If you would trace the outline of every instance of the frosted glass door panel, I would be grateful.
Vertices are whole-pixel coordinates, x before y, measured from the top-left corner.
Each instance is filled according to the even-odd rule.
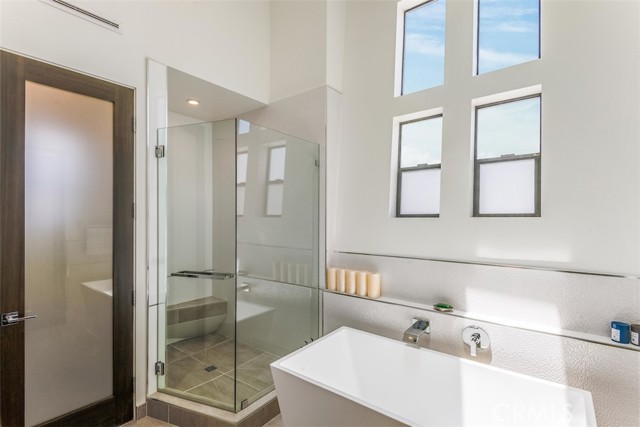
[[[530,214],[535,212],[535,159],[480,164],[480,214]]]
[[[25,314],[37,314],[38,318],[25,323],[25,348],[26,426],[35,425],[107,398],[113,394],[112,287],[113,133],[113,105],[109,102],[33,83],[26,83],[25,200]]]

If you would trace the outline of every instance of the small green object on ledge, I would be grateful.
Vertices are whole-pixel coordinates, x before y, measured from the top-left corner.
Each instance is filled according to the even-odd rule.
[[[449,304],[443,303],[438,303],[433,305],[434,309],[441,312],[449,312],[453,311],[453,306]]]

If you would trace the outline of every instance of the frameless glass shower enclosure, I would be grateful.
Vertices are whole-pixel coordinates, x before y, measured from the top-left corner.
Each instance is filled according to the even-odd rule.
[[[233,411],[242,409],[274,389],[269,364],[318,336],[318,145],[243,121],[234,119],[159,129],[158,170],[159,343],[158,386],[160,391]]]

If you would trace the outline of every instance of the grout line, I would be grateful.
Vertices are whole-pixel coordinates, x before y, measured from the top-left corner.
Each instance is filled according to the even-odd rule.
[[[234,381],[239,382],[247,386],[260,392],[265,390],[263,389],[259,389],[239,379],[231,377],[231,376],[227,374],[222,374],[227,377]]]

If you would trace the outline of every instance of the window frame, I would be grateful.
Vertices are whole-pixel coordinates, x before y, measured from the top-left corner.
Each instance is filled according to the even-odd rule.
[[[404,125],[432,119],[441,118],[444,126],[444,117],[443,113],[439,113],[400,122],[398,126],[398,147],[396,195],[396,205],[395,218],[439,218],[440,213],[434,214],[401,214],[402,188],[402,178],[403,172],[409,172],[433,169],[438,169],[442,170],[442,161],[438,164],[421,164],[414,166],[404,168],[401,166],[402,160],[402,129]],[[442,149],[443,138],[441,134],[440,144]]]
[[[286,148],[287,146],[285,142],[284,144],[274,145],[268,147],[267,157],[266,180],[264,202],[264,216],[267,217],[274,217],[272,218],[282,217],[283,215],[282,211],[284,206],[284,186],[285,182],[284,178],[280,179],[271,180],[270,178],[271,166],[272,152],[274,149],[285,148],[285,171],[283,171],[283,176],[286,176]],[[270,186],[276,184],[282,184],[283,188],[283,192],[281,212],[279,215],[269,214],[268,215],[269,190]]]
[[[244,217],[244,210],[246,206],[246,190],[247,178],[245,173],[244,181],[240,182],[237,179],[237,172],[236,175],[236,217]],[[239,213],[237,209],[237,195],[238,191],[237,191],[239,187],[243,187],[245,192],[245,197],[243,201],[243,208],[242,213]],[[247,165],[248,165],[249,155],[249,151],[248,147],[237,148],[236,155],[236,169],[238,162],[238,157],[241,155],[247,155]],[[248,166],[247,170],[248,172]]]
[[[496,72],[516,66],[521,65],[538,60],[542,59],[542,46],[541,42],[542,36],[541,20],[542,6],[542,0],[538,0],[538,18],[537,22],[538,28],[538,55],[536,59],[517,64],[510,65],[505,67],[482,73],[479,72],[480,58],[480,9],[482,0],[475,0],[475,25],[476,29],[475,40],[475,54],[474,75],[478,76],[491,73]]]
[[[474,106],[474,159],[473,204],[473,217],[541,217],[541,168],[542,146],[542,93],[536,93],[536,94],[513,98],[495,102]],[[477,159],[478,139],[478,111],[481,109],[535,98],[539,98],[539,149],[538,153],[523,154],[519,155],[508,154],[497,157],[482,159]],[[515,213],[493,214],[480,214],[480,169],[482,164],[510,162],[511,161],[529,160],[533,158],[535,175],[534,180],[534,201],[535,207],[533,213]]]
[[[395,84],[394,97],[400,97],[440,87],[445,84],[446,74],[446,68],[443,72],[443,83],[439,85],[421,89],[413,92],[405,93],[404,82],[406,39],[406,29],[407,13],[419,8],[438,1],[439,0],[415,0],[411,1],[407,0],[400,0],[398,3],[396,36],[396,49],[400,50],[399,54],[396,54],[396,73],[400,76],[395,78]],[[446,10],[445,12],[445,38],[446,36]],[[409,6],[403,6],[403,3],[409,3]],[[397,42],[398,38],[401,38],[402,42]],[[402,19],[398,16],[402,12]],[[446,67],[445,62],[442,67]],[[446,56],[444,60],[446,61]]]

